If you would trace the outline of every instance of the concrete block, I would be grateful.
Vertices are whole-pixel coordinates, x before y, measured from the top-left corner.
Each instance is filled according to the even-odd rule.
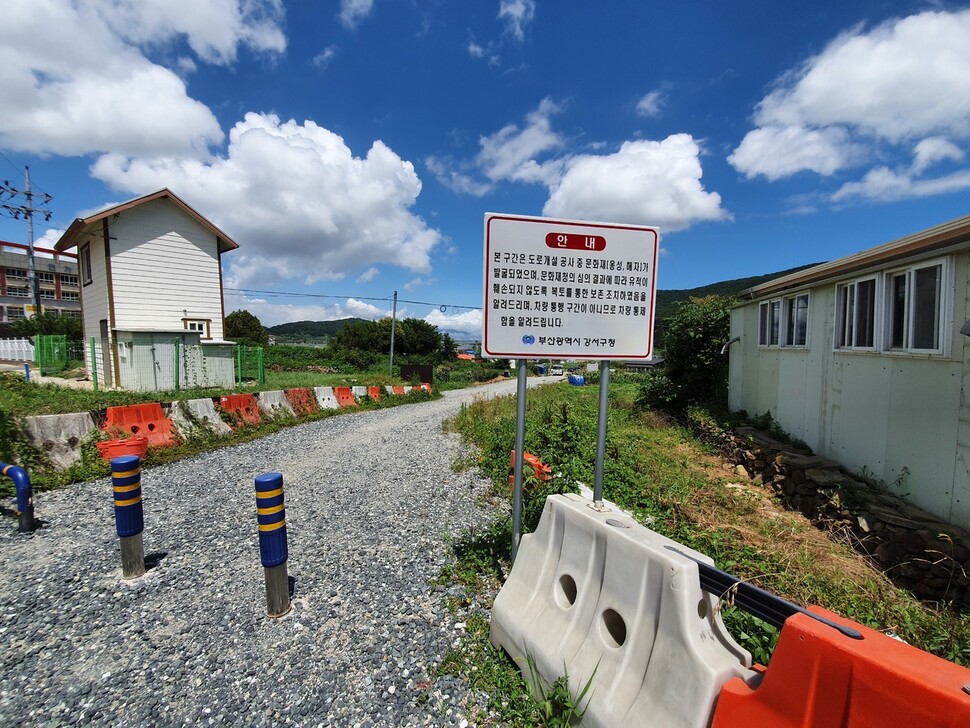
[[[195,431],[201,428],[217,435],[229,435],[233,430],[216,412],[213,401],[209,397],[178,402],[173,402],[169,409],[168,416],[174,423],[176,428],[184,439],[190,439]],[[182,403],[188,410],[192,418],[186,416],[182,409]]]
[[[81,443],[96,427],[91,415],[85,412],[53,415],[27,416],[22,419],[25,430],[33,446],[40,450],[57,469],[67,468],[81,460]]]
[[[351,389],[355,399],[359,401],[361,397],[369,396],[368,392],[368,388],[365,386],[353,386]]]
[[[572,694],[577,696],[589,680],[592,684],[583,726],[676,726],[680,728],[707,728],[720,688],[733,677],[754,681],[750,655],[731,639],[720,618],[715,597],[701,591],[697,565],[689,556],[710,564],[712,560],[640,525],[634,519],[616,510],[596,511],[589,500],[572,494],[548,497],[538,529],[521,540],[515,565],[493,604],[490,640],[516,661],[526,680],[550,683],[567,673]],[[529,655],[534,660],[536,676],[528,665]]]
[[[292,406],[282,390],[259,392],[256,397],[261,412],[267,417],[272,418],[284,414],[296,416]]]

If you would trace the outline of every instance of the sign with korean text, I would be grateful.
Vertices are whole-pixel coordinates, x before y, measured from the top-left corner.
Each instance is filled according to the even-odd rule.
[[[655,228],[486,213],[484,235],[484,326],[481,356],[489,358],[554,358],[649,359],[652,354],[657,261],[660,235]]]

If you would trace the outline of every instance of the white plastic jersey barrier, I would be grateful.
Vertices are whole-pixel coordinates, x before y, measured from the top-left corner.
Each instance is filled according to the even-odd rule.
[[[490,639],[516,661],[526,680],[536,680],[527,662],[532,656],[538,676],[547,684],[567,673],[573,697],[592,679],[583,726],[655,726],[659,728],[703,728],[708,727],[720,687],[734,676],[753,681],[750,655],[731,639],[716,609],[717,600],[700,589],[697,564],[681,553],[711,564],[710,559],[646,528],[619,511],[593,511],[592,502],[574,494],[548,497],[537,531],[522,537],[513,569],[493,604]]]
[[[316,399],[321,409],[339,409],[340,406],[334,394],[332,387],[324,387],[315,387],[314,390]]]
[[[272,419],[280,414],[294,416],[296,415],[291,404],[286,397],[284,392],[280,390],[275,391],[266,391],[260,392],[256,395],[259,408],[263,415]]]
[[[369,396],[368,389],[366,386],[353,386],[351,389],[355,399],[359,401],[361,397]]]

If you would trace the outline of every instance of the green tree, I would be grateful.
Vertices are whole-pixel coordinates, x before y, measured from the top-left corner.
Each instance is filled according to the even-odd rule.
[[[61,316],[49,312],[45,312],[30,318],[16,320],[10,323],[19,335],[30,337],[38,335],[64,334],[69,341],[80,342],[83,338],[83,325],[81,317]]]
[[[701,298],[693,298],[678,304],[674,313],[667,318],[662,344],[664,367],[662,371],[652,372],[648,381],[641,390],[637,406],[673,410],[681,410],[691,404],[700,403],[726,404],[728,364],[727,354],[721,355],[722,346],[730,338],[730,310],[737,300],[729,296],[711,295]]]
[[[236,310],[225,317],[224,323],[225,339],[246,345],[268,346],[269,334],[255,315],[245,310]]]

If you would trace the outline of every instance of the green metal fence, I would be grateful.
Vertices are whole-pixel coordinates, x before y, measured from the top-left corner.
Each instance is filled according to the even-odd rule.
[[[64,371],[68,360],[68,349],[66,335],[38,335],[34,337],[35,361],[42,376]]]
[[[236,346],[236,383],[241,385],[244,380],[253,380],[260,384],[265,384],[265,374],[263,362],[263,347],[254,347]]]

